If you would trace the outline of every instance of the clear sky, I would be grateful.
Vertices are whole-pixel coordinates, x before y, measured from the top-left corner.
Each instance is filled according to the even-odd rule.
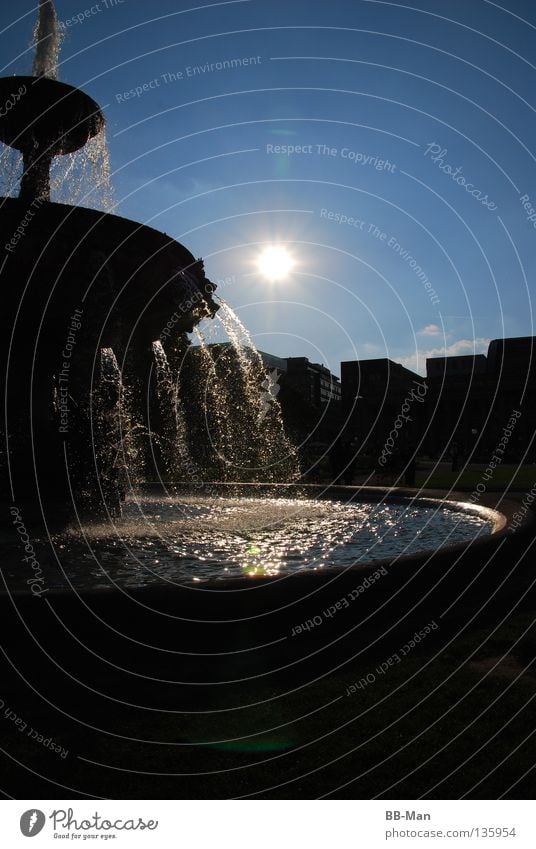
[[[99,0],[56,0],[57,12],[65,27],[60,79],[83,88],[104,107],[118,214],[150,224],[172,235],[204,260],[210,278],[222,281],[219,292],[241,316],[259,348],[281,356],[307,356],[338,373],[340,360],[387,356],[422,372],[426,355],[484,352],[491,338],[534,334],[532,306],[536,237],[536,6],[528,0],[416,0],[407,3],[366,0],[254,0],[197,4],[195,0]],[[2,74],[30,73],[32,61],[31,38],[37,2],[3,0],[0,12]],[[289,279],[269,283],[259,275],[255,261],[264,244],[285,244],[297,263]]]

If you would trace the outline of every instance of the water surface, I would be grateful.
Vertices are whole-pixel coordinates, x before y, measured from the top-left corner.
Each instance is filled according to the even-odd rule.
[[[493,530],[492,520],[458,506],[450,507],[414,502],[345,502],[333,499],[205,496],[164,497],[145,495],[128,499],[123,519],[75,528],[45,540],[35,540],[34,545],[47,588],[73,585],[78,588],[143,587],[151,585],[203,583],[244,576],[253,580],[258,576],[283,576],[305,570],[328,570],[468,541]],[[23,549],[14,534],[9,533],[8,555],[1,569],[10,589],[23,589],[31,571],[28,564],[22,561]]]

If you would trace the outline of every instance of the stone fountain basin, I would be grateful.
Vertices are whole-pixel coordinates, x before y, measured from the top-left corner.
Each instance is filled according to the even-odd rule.
[[[31,638],[23,634],[28,656],[34,643],[69,669],[74,662],[78,671],[96,663],[94,685],[98,686],[101,666],[127,670],[126,687],[141,687],[139,675],[147,676],[148,681],[223,682],[275,673],[308,680],[354,659],[366,646],[397,645],[432,622],[441,630],[443,623],[464,615],[472,617],[494,605],[500,611],[511,602],[508,592],[518,593],[514,581],[504,581],[509,574],[518,574],[535,530],[535,517],[530,511],[513,533],[510,522],[519,505],[499,498],[500,511],[488,502],[495,532],[472,542],[349,568],[296,574],[279,579],[263,578],[220,581],[211,585],[153,586],[141,589],[118,586],[111,590],[51,590],[38,596],[29,592],[0,595],[1,611],[7,627],[20,634],[22,620],[30,624]],[[415,490],[313,486],[298,488],[310,495],[348,499],[421,499]],[[243,492],[292,494],[297,488],[282,485],[267,487],[242,486]],[[349,605],[340,602],[355,593],[357,587],[365,587]],[[445,493],[427,493],[436,504],[444,500]],[[450,498],[459,503],[464,498],[451,493]]]
[[[164,233],[121,217],[85,208],[47,202],[29,206],[18,199],[5,198],[0,201],[0,222],[3,258],[2,283],[4,320],[10,329],[14,326],[22,340],[37,339],[42,346],[52,347],[61,356],[61,347],[69,331],[71,317],[76,309],[83,312],[77,343],[91,348],[133,344],[145,344],[157,340],[172,315],[177,333],[189,330],[208,310],[203,295],[210,301],[211,283],[205,278],[197,279],[201,290],[192,299],[191,286],[179,272],[186,271],[197,275],[194,256],[182,245]]]
[[[318,571],[304,570],[272,577],[237,577],[195,584],[188,581],[173,583],[166,579],[141,588],[113,582],[113,570],[109,572],[111,579],[106,589],[101,582],[98,589],[73,585],[71,589],[59,590],[51,589],[46,598],[60,602],[62,598],[84,597],[97,607],[117,604],[127,609],[130,605],[153,608],[180,621],[184,614],[189,622],[228,621],[238,616],[266,618],[303,603],[305,599],[340,593],[383,568],[389,573],[364,595],[370,598],[389,598],[394,587],[411,586],[414,590],[428,584],[431,591],[437,590],[442,594],[449,584],[473,580],[482,566],[489,563],[489,571],[497,568],[492,563],[494,551],[519,540],[534,523],[532,513],[525,517],[524,525],[513,535],[509,526],[509,514],[515,511],[515,504],[503,502],[500,512],[488,506],[475,507],[493,526],[493,531],[468,542],[445,546],[438,549],[424,549],[410,555],[402,555],[343,568],[334,566]],[[420,495],[410,490],[387,490],[376,487],[330,487],[285,485],[231,484],[211,485],[212,493],[252,496],[282,496],[287,498],[299,493],[308,497],[346,500],[353,503],[373,501],[408,504],[438,508],[464,508],[463,496],[447,499]],[[361,598],[353,610],[352,617],[369,604]],[[91,535],[87,543],[91,549]]]

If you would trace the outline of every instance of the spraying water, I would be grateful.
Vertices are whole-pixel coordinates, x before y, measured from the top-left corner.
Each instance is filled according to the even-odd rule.
[[[124,383],[122,374],[114,352],[111,348],[102,348],[99,353],[99,367],[96,371],[94,384],[87,412],[80,408],[73,410],[73,426],[75,426],[78,414],[89,417],[91,425],[91,464],[98,472],[102,498],[108,517],[121,516],[121,498],[138,483],[139,454],[137,428],[130,407],[129,389]],[[92,474],[92,468],[88,467],[86,452],[82,451],[79,457],[75,445],[72,449],[72,467],[73,483],[82,499],[90,494],[83,491]]]
[[[4,144],[0,143],[0,195],[3,197],[16,197],[18,196],[23,167],[23,161],[22,154],[17,150]]]
[[[83,148],[76,152],[53,159],[51,171],[51,196],[55,201],[73,205],[78,205],[113,213],[115,204],[108,147],[106,137],[106,131],[104,127],[96,136],[89,140]]]
[[[289,481],[296,480],[300,475],[297,451],[285,432],[281,408],[271,382],[267,377],[264,364],[249,332],[234,311],[224,300],[220,298],[221,308],[218,315],[228,335],[239,365],[246,403],[252,417],[251,432],[256,441],[258,453],[257,461],[269,480]]]
[[[33,40],[36,49],[32,72],[33,76],[38,77],[44,76],[49,78],[58,79],[59,58],[62,39],[62,34],[52,0],[39,0],[39,17],[34,29]]]
[[[194,336],[197,345],[191,352],[192,369],[194,380],[197,386],[197,396],[198,410],[202,411],[202,417],[197,416],[197,432],[201,437],[200,442],[205,444],[205,466],[209,475],[224,481],[236,479],[236,472],[242,447],[239,440],[237,444],[234,423],[236,412],[231,409],[228,393],[217,368],[217,357],[204,332],[195,327]]]
[[[279,402],[267,384],[266,372],[261,358],[249,334],[236,313],[222,300],[217,319],[230,340],[226,343],[210,343],[210,334],[219,331],[215,320],[205,329],[196,328],[194,334],[195,344],[189,348],[178,370],[177,380],[184,395],[183,407],[190,452],[203,472],[204,480],[275,482],[296,480],[300,475],[296,450],[286,435]]]
[[[150,426],[151,434],[155,439],[158,450],[161,455],[167,476],[172,480],[195,480],[200,478],[200,472],[191,454],[182,401],[165,352],[161,342],[156,340],[153,344],[156,382],[156,397],[153,406],[153,417],[157,419],[154,429]]]

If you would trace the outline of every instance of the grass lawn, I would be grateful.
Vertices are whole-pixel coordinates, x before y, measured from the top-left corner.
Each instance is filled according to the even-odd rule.
[[[484,483],[488,492],[506,490],[526,493],[536,486],[536,464],[520,466],[512,465],[497,466],[489,480],[485,480],[483,476],[486,472],[486,464],[471,464],[455,472],[451,471],[450,463],[441,463],[437,464],[432,461],[422,459],[418,461],[415,485],[417,488],[465,491],[470,492],[480,483]],[[403,474],[399,477],[397,473],[373,475],[369,472],[361,472],[354,478],[354,483],[381,486],[404,486]]]
[[[487,491],[496,491],[508,489],[526,492],[536,485],[536,465],[514,466],[515,465],[499,466],[493,471],[491,479],[487,481],[482,478],[486,471],[486,466],[482,464],[473,464],[467,468],[453,473],[448,466],[441,466],[437,469],[430,463],[430,468],[419,470],[416,476],[416,486],[428,488],[465,490],[471,491],[480,483],[485,483]]]
[[[335,798],[458,798],[465,795],[470,798],[531,798],[534,791],[536,668],[536,631],[534,615],[526,610],[511,617],[494,632],[492,623],[465,633],[459,624],[442,625],[426,641],[383,674],[377,672],[386,655],[348,663],[343,670],[297,689],[293,678],[252,680],[234,688],[211,686],[208,712],[181,712],[181,689],[177,688],[177,714],[163,710],[137,711],[97,700],[91,725],[114,732],[110,735],[79,726],[37,702],[24,707],[35,728],[44,728],[70,751],[65,761],[4,724],[2,745],[5,751],[35,772],[30,774],[11,763],[3,788],[17,797],[58,795],[59,787],[38,781],[37,775],[47,776],[70,788],[69,797],[79,793],[108,798],[225,798],[248,795],[258,798],[315,798],[328,794]],[[140,682],[140,701],[150,701],[150,684]],[[368,675],[372,683],[349,693],[350,686]],[[23,695],[5,689],[4,698],[17,704]],[[105,677],[98,688],[107,691]]]

